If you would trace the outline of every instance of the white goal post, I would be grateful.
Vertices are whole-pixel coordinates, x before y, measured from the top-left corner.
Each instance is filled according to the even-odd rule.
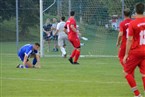
[[[41,43],[40,50],[40,56],[43,57],[44,56],[43,43],[43,13],[53,6],[56,2],[56,0],[54,0],[54,2],[49,6],[45,9],[43,11],[43,0],[39,0],[40,8],[40,45]]]

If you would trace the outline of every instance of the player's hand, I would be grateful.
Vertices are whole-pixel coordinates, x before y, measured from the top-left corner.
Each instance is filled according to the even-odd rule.
[[[41,68],[41,65],[37,63],[35,66],[35,68]]]
[[[79,36],[83,36],[82,35],[79,31],[78,34]]]
[[[46,33],[48,36],[50,34],[48,30]]]
[[[118,43],[116,43],[116,47],[119,47],[121,45]]]
[[[124,65],[127,61],[128,55],[125,55],[123,59],[123,63]]]

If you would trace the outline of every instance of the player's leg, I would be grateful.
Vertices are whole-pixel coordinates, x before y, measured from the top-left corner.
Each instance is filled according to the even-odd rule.
[[[18,57],[23,63],[24,59],[24,54],[22,54],[18,53]],[[27,68],[29,67],[23,64],[19,64],[15,67],[18,68]],[[27,61],[29,61],[28,58]]]
[[[71,54],[69,59],[67,60],[69,60],[72,65],[73,63],[73,58],[75,57],[76,49],[74,48]],[[69,39],[70,43],[74,46],[74,44],[73,39]]]
[[[28,60],[26,63],[26,67],[31,68],[33,68],[33,64]]]
[[[80,49],[81,51],[80,46],[80,42],[79,38],[77,38],[73,40],[73,45],[75,49],[75,53],[74,57],[75,55],[74,60],[74,64],[79,64],[78,61],[78,60],[80,56]]]
[[[68,57],[67,56],[66,47],[67,36],[63,38],[63,47],[65,51],[64,54],[64,58]]]
[[[33,63],[33,66],[37,63],[36,54],[31,54],[30,58],[33,58],[32,65]]]
[[[77,48],[76,51],[74,62],[74,64],[79,64],[78,61],[78,60],[80,56],[80,48]]]
[[[140,65],[139,64],[140,71],[142,75],[142,79],[144,90],[145,93],[145,58]]]
[[[34,54],[30,57],[33,58],[33,63],[32,61],[33,68],[40,68],[41,67],[40,62],[40,56],[38,54]]]
[[[62,53],[62,57],[65,57],[66,55],[66,51],[64,45],[65,45],[64,42],[65,41],[63,37],[59,37],[58,40],[58,44]]]
[[[70,58],[68,59],[72,65],[74,63],[73,60],[74,57],[76,53],[76,49],[74,49],[71,54]]]
[[[118,56],[120,63],[124,69],[125,65],[125,63],[124,65],[123,60],[125,53],[124,54],[125,50],[121,50],[121,48],[118,54]],[[123,74],[126,75],[125,71],[123,69]],[[132,73],[132,74],[134,78],[134,70]]]
[[[26,65],[20,64],[16,67],[18,68],[33,68],[33,64],[28,60],[27,59]]]
[[[47,52],[50,52],[51,40],[52,39],[48,39],[47,41],[48,45],[48,49]]]
[[[54,41],[54,46],[53,51],[56,52],[58,51],[58,45],[57,44],[58,36],[56,35],[52,37],[55,39],[53,39]]]
[[[140,60],[133,55],[130,55],[128,59],[126,64],[125,65],[124,69],[125,73],[125,77],[128,83],[131,88],[131,89],[134,93],[134,95],[138,97],[140,94],[140,93],[137,87],[136,82],[133,75],[132,75],[135,69],[140,62]]]

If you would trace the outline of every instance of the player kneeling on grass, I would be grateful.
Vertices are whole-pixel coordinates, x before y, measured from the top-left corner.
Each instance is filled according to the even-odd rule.
[[[23,63],[24,64],[20,64],[16,67],[19,68],[36,68],[34,67],[39,68],[40,68],[40,57],[38,51],[40,47],[40,44],[38,43],[34,43],[36,44],[27,44],[21,47],[18,52],[18,56]],[[28,59],[33,57],[34,58],[32,63],[29,61],[30,60]]]

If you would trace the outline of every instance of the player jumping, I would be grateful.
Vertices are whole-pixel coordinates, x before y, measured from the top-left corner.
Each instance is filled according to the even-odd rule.
[[[67,21],[64,28],[66,28],[63,30],[67,33],[69,41],[70,41],[74,48],[74,50],[73,50],[71,55],[69,59],[70,63],[73,64],[79,64],[78,61],[80,54],[80,40],[77,33],[78,33],[76,27],[76,20],[74,18],[75,12],[73,11],[70,12],[70,17]],[[74,62],[73,60],[74,57]]]
[[[144,89],[145,92],[145,18],[143,14],[145,9],[145,7],[143,3],[138,3],[136,6],[136,13],[135,20],[131,21],[129,27],[128,37],[126,47],[125,57],[124,55],[123,63],[125,64],[124,70],[126,74],[126,76],[125,77],[132,90],[133,91],[135,96],[133,97],[142,97],[137,87],[136,82],[132,74],[137,66],[139,67],[140,71],[141,75],[142,73],[142,78]]]
[[[39,69],[40,65],[40,59],[38,51],[40,47],[40,44],[38,43],[33,44],[35,45],[29,44],[27,44],[21,47],[18,52],[18,56],[23,63],[22,65],[20,64],[16,67],[18,68],[31,68],[38,67]],[[30,58],[31,57],[35,58],[33,59],[33,63],[30,62],[28,58]],[[37,62],[37,66],[36,64]]]

